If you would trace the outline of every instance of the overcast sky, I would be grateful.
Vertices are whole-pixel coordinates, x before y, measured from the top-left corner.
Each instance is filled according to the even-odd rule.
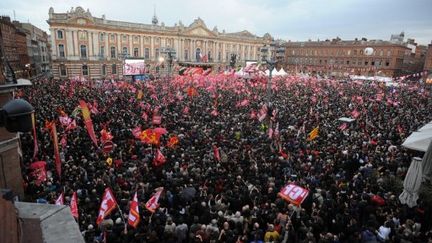
[[[343,39],[351,39],[365,37],[369,39],[379,39],[388,40],[390,35],[404,31],[407,38],[414,38],[419,44],[430,44],[432,39],[432,0],[170,0],[76,0],[0,0],[0,14],[12,16],[15,9],[16,21],[29,22],[44,30],[48,30],[47,20],[49,7],[53,6],[55,12],[65,12],[72,7],[80,6],[85,9],[89,8],[93,16],[101,17],[104,13],[107,19],[144,23],[150,23],[153,15],[153,6],[155,5],[159,21],[171,26],[180,20],[187,26],[196,18],[200,16],[211,30],[216,25],[221,32],[224,28],[227,32],[247,30],[261,36],[267,32],[276,38],[295,41],[331,39],[338,36]]]

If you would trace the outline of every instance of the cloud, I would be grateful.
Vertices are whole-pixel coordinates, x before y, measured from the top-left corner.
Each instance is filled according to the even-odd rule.
[[[150,23],[153,15],[153,6],[156,5],[158,20],[170,26],[181,20],[185,25],[189,25],[195,18],[201,17],[211,30],[216,25],[221,32],[224,28],[227,32],[247,30],[261,36],[267,32],[278,38],[294,40],[321,39],[339,37],[343,39],[352,39],[356,37],[365,37],[371,39],[389,39],[391,34],[405,31],[407,37],[416,39],[419,43],[426,44],[430,43],[432,36],[432,16],[429,12],[432,8],[432,0],[417,0],[413,1],[399,0],[260,0],[184,0],[180,1],[164,0],[125,0],[117,1],[95,0],[88,1],[80,0],[76,1],[64,0],[42,0],[38,1],[24,0],[2,0],[0,4],[0,14],[12,16],[15,9],[17,20],[24,22],[28,21],[45,30],[49,28],[46,22],[49,7],[54,7],[55,12],[65,12],[72,7],[81,6],[85,9],[89,8],[92,14],[99,17],[103,14],[109,19],[143,23]]]

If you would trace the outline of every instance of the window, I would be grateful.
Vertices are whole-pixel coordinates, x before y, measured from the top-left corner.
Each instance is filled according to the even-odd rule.
[[[127,36],[126,35],[122,35],[122,41],[125,42],[127,41]]]
[[[187,60],[189,59],[189,55],[187,54],[189,54],[188,50],[184,50],[184,59]]]
[[[65,65],[61,65],[59,66],[60,72],[60,76],[64,76],[63,77],[67,75],[66,65],[65,67]]]
[[[220,62],[222,57],[220,56],[222,55],[221,52],[218,52],[218,59]]]
[[[63,44],[59,44],[58,48],[59,50],[59,57],[65,57],[64,45]]]
[[[105,37],[104,33],[100,33],[100,41],[104,41]]]
[[[385,65],[388,66],[390,65],[390,61],[388,60],[387,60]]]
[[[149,37],[145,37],[145,43],[148,44],[150,43],[150,38]]]
[[[138,43],[139,41],[139,37],[138,36],[134,36],[134,43]]]
[[[102,66],[102,76],[106,76],[106,66],[104,63]]]
[[[116,49],[113,45],[111,48],[111,58],[115,58],[116,56]]]
[[[83,31],[79,31],[79,39],[82,40],[86,40],[87,39],[86,36],[87,38],[87,33]]]
[[[116,35],[112,34],[110,36],[110,41],[113,42],[115,41],[115,36]]]
[[[88,66],[87,65],[83,65],[82,68],[82,75],[84,76],[88,76],[88,72],[89,74],[88,70]]]
[[[389,49],[387,52],[387,57],[390,57],[391,55],[391,51]]]
[[[62,30],[58,30],[57,33],[57,39],[63,39],[63,31]]]
[[[80,48],[81,58],[87,58],[87,50],[85,45],[81,45]]]
[[[347,62],[346,60],[346,64],[349,65],[350,63],[349,59]]]
[[[351,50],[348,50],[347,53],[348,56],[352,55],[351,54]]]
[[[157,60],[159,57],[159,50],[157,47],[155,50],[155,56]]]
[[[208,51],[207,60],[210,60],[212,58],[211,53],[211,51]],[[246,55],[244,56],[246,57]],[[245,59],[246,59],[247,58],[245,58]]]
[[[150,53],[149,48],[145,48],[144,58],[147,59],[151,58],[150,57]]]
[[[371,66],[374,66],[375,65],[375,61],[372,61],[371,64]]]
[[[123,47],[122,52],[122,54],[126,55],[127,53],[128,55],[128,51],[127,47]]]
[[[104,46],[101,46],[100,49],[100,55],[99,53],[100,57],[104,57],[105,55]]]
[[[366,66],[370,63],[367,61],[365,61],[364,64]]]
[[[112,72],[110,73],[115,74],[117,73],[116,67],[116,64],[112,64]]]
[[[196,50],[196,60],[199,62],[201,59],[201,50],[202,49],[198,48]]]
[[[383,52],[384,53],[382,49],[379,54],[381,56],[383,56]]]
[[[134,57],[138,57],[139,55],[139,49],[138,48],[134,48]]]

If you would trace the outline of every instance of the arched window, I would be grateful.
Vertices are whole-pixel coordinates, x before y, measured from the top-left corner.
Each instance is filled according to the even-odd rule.
[[[201,59],[201,50],[202,49],[198,48],[196,50],[196,59],[198,63]]]
[[[134,48],[134,57],[138,57],[139,55],[139,49],[138,48]]]
[[[62,64],[62,65],[59,66],[60,70],[60,76],[65,77],[63,76],[67,76],[67,71],[66,66]]]
[[[81,45],[80,48],[81,58],[87,58],[87,50],[85,45]]]

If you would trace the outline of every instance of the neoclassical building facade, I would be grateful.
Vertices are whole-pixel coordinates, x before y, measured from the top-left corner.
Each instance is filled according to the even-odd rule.
[[[154,16],[151,24],[132,23],[112,20],[107,20],[104,15],[100,18],[92,16],[89,10],[85,11],[81,6],[64,13],[55,13],[53,8],[49,8],[49,16],[48,23],[50,27],[52,50],[52,71],[55,78],[67,78],[79,76],[83,76],[89,79],[110,78],[122,78],[122,67],[125,58],[142,58],[150,69],[155,68],[163,54],[162,50],[169,48],[176,50],[176,61],[180,63],[199,63],[205,61],[217,66],[225,67],[230,61],[232,53],[236,55],[238,63],[248,60],[259,60],[259,48],[273,39],[269,34],[259,37],[247,31],[233,33],[219,32],[216,26],[211,31],[200,18],[196,19],[188,26],[183,25],[181,21],[173,26],[166,26]]]

